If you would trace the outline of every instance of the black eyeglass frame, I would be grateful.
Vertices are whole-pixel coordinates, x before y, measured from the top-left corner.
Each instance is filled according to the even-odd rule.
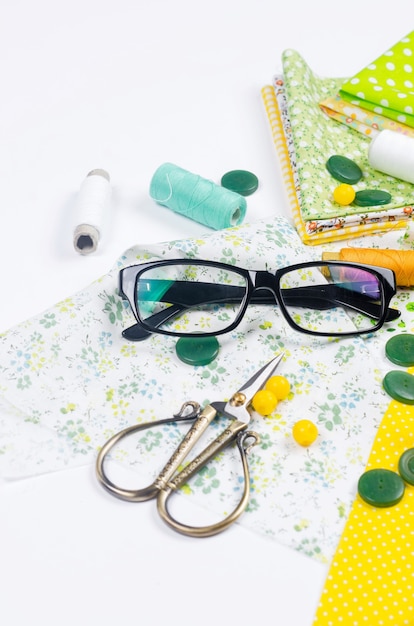
[[[123,331],[123,336],[131,340],[140,340],[148,338],[153,333],[179,337],[193,336],[189,333],[161,329],[141,317],[135,299],[137,282],[143,272],[157,267],[177,265],[195,265],[212,267],[239,274],[246,280],[246,292],[239,306],[239,310],[233,322],[223,329],[211,332],[197,332],[197,337],[205,337],[221,335],[232,331],[239,325],[250,303],[274,304],[278,305],[289,326],[296,331],[315,336],[340,337],[360,335],[374,332],[380,329],[386,321],[391,321],[400,317],[400,311],[389,307],[390,301],[396,293],[396,285],[395,274],[391,269],[359,263],[336,261],[311,261],[300,263],[277,269],[275,273],[265,270],[250,270],[224,263],[207,260],[186,258],[182,259],[177,258],[153,261],[125,267],[119,271],[119,295],[128,301],[137,321],[136,325]],[[325,332],[315,331],[303,328],[296,324],[285,306],[281,292],[280,282],[284,275],[292,271],[315,267],[319,268],[337,266],[369,271],[378,279],[381,290],[381,304],[377,323],[370,328],[345,332]],[[184,307],[174,310],[173,306],[152,317],[162,319],[161,323],[181,312]],[[377,315],[369,316],[377,320]]]

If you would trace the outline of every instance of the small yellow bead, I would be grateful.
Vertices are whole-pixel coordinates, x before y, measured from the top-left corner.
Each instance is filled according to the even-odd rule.
[[[316,426],[312,421],[306,419],[302,419],[295,423],[293,427],[292,432],[293,437],[298,444],[304,447],[311,445],[316,439],[318,435],[318,430]]]
[[[265,389],[271,391],[275,395],[278,400],[282,400],[286,399],[290,392],[290,383],[284,376],[276,375],[269,378],[265,385]]]
[[[252,400],[252,404],[255,411],[261,415],[266,416],[272,413],[275,409],[277,405],[278,401],[277,397],[275,396],[273,392],[265,389],[257,391]]]
[[[334,189],[333,194],[334,200],[339,204],[345,206],[350,204],[354,201],[356,193],[353,187],[349,184],[343,183]]]

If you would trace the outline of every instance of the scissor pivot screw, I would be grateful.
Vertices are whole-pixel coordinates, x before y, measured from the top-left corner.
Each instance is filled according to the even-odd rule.
[[[233,406],[237,407],[238,406],[242,406],[246,401],[246,395],[241,392],[236,392],[231,398],[229,402],[230,405]]]

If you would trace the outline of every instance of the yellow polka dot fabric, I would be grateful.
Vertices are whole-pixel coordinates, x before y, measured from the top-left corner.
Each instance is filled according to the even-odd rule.
[[[368,505],[358,495],[355,501],[331,565],[314,621],[314,626],[414,626],[414,487],[406,484],[403,498],[397,506],[378,508]],[[414,447],[414,406],[392,401],[387,409],[377,433],[367,465],[367,469],[382,468],[398,471],[398,460],[405,450]]]

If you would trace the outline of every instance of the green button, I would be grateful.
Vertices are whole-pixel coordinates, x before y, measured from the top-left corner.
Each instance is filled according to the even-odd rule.
[[[358,482],[358,492],[361,498],[370,505],[378,507],[387,507],[396,505],[402,499],[405,489],[405,484],[400,475],[388,469],[373,469],[365,472],[360,478]]]
[[[255,174],[244,170],[233,170],[224,174],[221,180],[221,185],[224,187],[241,195],[246,196],[253,194],[258,189],[258,179]]]
[[[385,352],[388,359],[399,366],[410,367],[414,365],[414,334],[403,333],[395,336],[388,340],[385,347]]]
[[[206,365],[215,359],[219,351],[219,343],[215,336],[209,337],[181,337],[176,344],[176,353],[179,359],[187,364],[195,366],[200,365]]]
[[[414,405],[414,376],[406,372],[398,370],[392,370],[386,374],[383,380],[383,386],[386,392],[394,399],[402,403],[410,405]]]
[[[414,448],[410,448],[403,453],[399,459],[398,470],[401,476],[405,481],[411,485],[414,485]]]
[[[363,174],[361,169],[355,162],[348,158],[340,155],[332,155],[326,163],[326,167],[330,174],[338,181],[352,185],[356,183],[361,179]]]
[[[362,190],[357,192],[354,199],[353,203],[361,207],[382,205],[387,204],[391,201],[391,194],[385,191],[379,190],[370,190]]]

